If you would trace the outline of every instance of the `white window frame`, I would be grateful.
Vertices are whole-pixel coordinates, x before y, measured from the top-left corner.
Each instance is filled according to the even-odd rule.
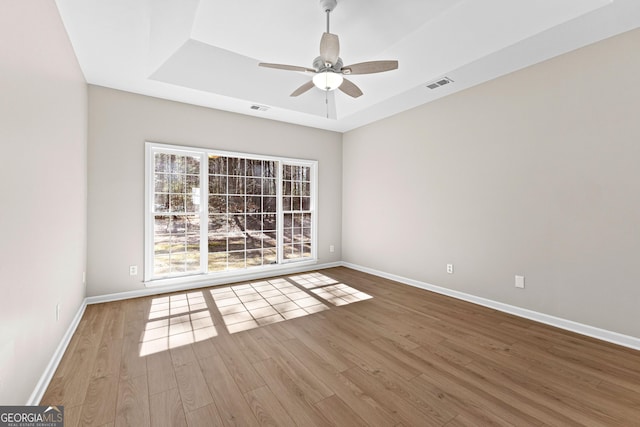
[[[318,263],[317,255],[318,191],[318,162],[314,160],[299,159],[240,152],[235,152],[195,147],[165,144],[147,141],[145,145],[145,197],[144,276],[145,286],[161,286],[215,279],[239,278],[256,273],[268,272],[272,274],[278,274],[278,270],[284,270],[293,266],[300,267]],[[277,161],[276,193],[277,227],[277,264],[247,267],[243,269],[208,272],[208,185],[209,185],[207,160],[210,155],[272,161]],[[200,156],[200,204],[199,215],[201,220],[200,233],[200,267],[198,271],[176,276],[154,276],[154,202],[154,156],[156,152],[195,156]],[[282,188],[283,164],[310,167],[311,179],[311,192],[310,209],[312,222],[311,227],[311,257],[297,259],[284,259],[283,248],[283,235],[284,215],[282,203]]]
[[[284,245],[283,227],[284,223],[284,210],[282,206],[282,195],[283,167],[284,163],[295,166],[310,166],[308,161],[296,159],[287,159],[279,162],[278,175],[278,192],[277,196],[278,210],[278,223],[282,225],[278,230],[278,248],[282,249]],[[310,209],[312,221],[312,236],[311,259],[317,259],[316,229],[317,213],[316,205],[317,201],[317,161],[315,167],[311,167],[311,194]],[[278,250],[278,264],[298,263],[302,260],[296,259],[284,259],[284,251]]]

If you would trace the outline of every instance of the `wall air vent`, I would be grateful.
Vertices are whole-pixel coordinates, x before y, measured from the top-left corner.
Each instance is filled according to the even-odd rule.
[[[444,77],[426,85],[426,87],[433,90],[445,85],[455,82],[453,80],[447,77]]]
[[[260,111],[265,111],[269,110],[269,107],[261,105],[251,105],[250,108],[251,110]]]

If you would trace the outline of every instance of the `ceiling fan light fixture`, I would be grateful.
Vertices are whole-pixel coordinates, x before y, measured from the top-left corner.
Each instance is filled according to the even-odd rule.
[[[327,22],[326,30],[322,35],[320,42],[320,54],[313,62],[313,69],[282,64],[262,63],[257,64],[263,67],[294,71],[299,71],[315,73],[314,77],[293,91],[290,96],[295,97],[307,92],[315,86],[326,93],[337,89],[354,99],[363,95],[361,89],[352,82],[342,76],[344,75],[371,74],[394,70],[398,68],[398,61],[394,60],[362,62],[344,67],[340,55],[340,43],[338,35],[331,33],[330,28],[330,14],[337,4],[337,0],[319,0],[321,7],[326,14]],[[328,104],[328,97],[324,100]]]
[[[324,91],[332,91],[339,88],[342,84],[344,79],[342,75],[338,73],[331,71],[323,71],[316,74],[313,78],[313,82],[316,87]]]

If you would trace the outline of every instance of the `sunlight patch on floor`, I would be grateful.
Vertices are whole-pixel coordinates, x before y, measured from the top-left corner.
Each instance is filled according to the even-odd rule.
[[[139,352],[141,357],[211,338],[217,336],[217,331],[202,292],[192,292],[183,294],[154,298],[152,301],[147,323],[143,334]]]
[[[317,288],[322,286],[335,284],[338,283],[336,280],[329,277],[320,273],[315,272],[313,273],[308,273],[299,275],[289,276],[289,279],[302,286],[307,289]]]
[[[311,290],[314,294],[337,306],[340,306],[373,298],[372,296],[344,284],[339,283],[339,284],[327,286]]]
[[[335,280],[323,274],[315,272],[288,277],[293,281],[309,290],[319,297],[337,306],[339,306],[374,298],[369,295],[345,284],[339,283]]]
[[[229,333],[233,333],[314,313],[330,308],[319,300],[301,290],[284,279],[274,279],[245,284],[213,289],[210,292],[222,316]]]
[[[329,304],[340,306],[373,298],[371,296],[320,273],[308,273],[286,277],[215,288],[208,290],[230,334],[323,311],[330,309]],[[203,292],[199,291],[153,298],[140,345],[140,352],[141,357],[212,338],[219,334]]]

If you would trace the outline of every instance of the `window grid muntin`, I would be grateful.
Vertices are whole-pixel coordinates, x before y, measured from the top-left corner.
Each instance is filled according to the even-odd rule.
[[[196,273],[201,272],[201,234],[199,225],[200,209],[196,205],[200,198],[200,154],[191,152],[170,150],[164,151],[152,150],[151,155],[153,184],[151,212],[153,219],[152,248],[153,254],[152,275],[162,277]]]
[[[284,261],[296,261],[302,259],[314,257],[312,240],[313,218],[311,197],[312,169],[310,165],[284,162],[282,169],[282,205],[283,219],[282,252]]]
[[[208,163],[210,189],[209,202],[209,224],[214,224],[214,233],[209,232],[209,248],[213,254],[209,257],[208,266],[209,271],[217,271],[234,270],[277,263],[277,242],[274,238],[274,234],[277,230],[277,206],[275,202],[275,191],[276,181],[275,172],[278,161],[234,156],[220,156],[210,153]],[[271,241],[265,244],[265,239]],[[226,243],[226,249],[222,246]]]

